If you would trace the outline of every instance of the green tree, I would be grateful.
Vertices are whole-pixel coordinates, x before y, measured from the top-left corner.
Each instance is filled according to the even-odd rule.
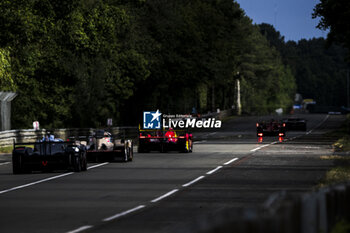
[[[320,21],[317,27],[323,30],[330,29],[328,36],[328,43],[336,42],[340,43],[340,44],[349,49],[350,49],[350,26],[349,22],[350,18],[350,2],[347,0],[320,0],[320,3],[317,4],[314,9],[313,18],[321,17]]]
[[[0,49],[0,91],[15,91],[16,89],[15,81],[13,79],[11,73],[12,72],[10,58],[10,53],[9,49]]]

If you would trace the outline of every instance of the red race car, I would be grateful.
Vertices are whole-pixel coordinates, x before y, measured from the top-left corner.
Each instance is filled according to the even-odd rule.
[[[285,137],[286,126],[283,122],[275,120],[271,119],[273,120],[271,120],[267,122],[264,121],[256,123],[257,137],[270,136],[274,136]]]
[[[192,134],[185,131],[169,129],[170,130],[143,130],[139,129],[139,141],[138,152],[140,153],[152,151],[158,151],[162,152],[173,151],[188,152],[192,152],[193,148],[193,143]]]

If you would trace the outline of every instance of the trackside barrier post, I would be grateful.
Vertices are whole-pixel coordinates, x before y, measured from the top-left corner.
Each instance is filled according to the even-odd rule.
[[[301,230],[302,233],[318,233],[317,225],[318,221],[317,216],[317,199],[311,194],[305,194],[302,198],[301,218],[299,219],[302,221]]]
[[[337,222],[343,220],[350,221],[350,183],[323,188],[316,192],[308,193],[301,195],[288,195],[288,193],[281,192],[280,194],[274,194],[268,199],[263,208],[232,208],[228,211],[223,211],[206,218],[201,218],[196,221],[197,225],[192,228],[190,232],[207,233],[229,233],[233,232],[248,233],[254,232],[255,233],[323,233],[330,232]]]
[[[329,192],[328,188],[326,188],[317,193],[318,206],[318,210],[319,228],[319,232],[328,232],[327,218],[327,214],[326,197],[326,193]]]

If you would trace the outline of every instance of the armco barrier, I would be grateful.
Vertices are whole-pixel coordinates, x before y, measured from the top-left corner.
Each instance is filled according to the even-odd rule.
[[[84,128],[80,129],[63,129],[45,130],[47,129],[39,130],[28,129],[24,130],[16,130],[0,131],[0,146],[8,146],[12,145],[14,141],[17,142],[32,142],[38,139],[41,139],[45,134],[49,132],[57,137],[61,138],[65,140],[70,137],[74,137],[78,138],[80,136],[87,136],[91,134],[95,129],[91,128]],[[113,127],[109,129],[111,133],[118,136],[127,138],[136,139],[137,137],[138,127]]]
[[[91,128],[70,128],[66,129],[60,129],[48,130],[44,129],[40,130],[26,129],[16,130],[0,131],[0,146],[8,146],[12,145],[14,141],[19,142],[32,142],[38,139],[43,137],[47,132],[51,132],[53,134],[57,137],[64,139],[71,137],[86,136],[91,134],[95,129]],[[137,139],[138,127],[113,127],[109,129],[113,135],[125,135],[126,138]],[[204,114],[201,115],[201,118],[216,118],[221,120],[229,116],[233,115],[233,109],[229,109],[227,110],[223,110],[218,113],[216,112]]]
[[[234,208],[228,211],[217,212],[209,216],[203,216],[197,219],[189,229],[184,228],[181,232],[186,233],[192,232],[203,233],[230,233],[232,232],[239,233],[329,233],[338,221],[345,220],[350,223],[350,183],[320,189],[318,192],[307,193],[303,195],[290,195],[282,192],[277,195],[272,195],[262,208]]]

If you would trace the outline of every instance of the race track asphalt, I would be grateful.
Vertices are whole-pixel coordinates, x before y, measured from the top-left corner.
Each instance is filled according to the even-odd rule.
[[[289,132],[281,143],[276,137],[265,137],[262,143],[257,141],[255,128],[258,117],[238,117],[225,122],[222,128],[205,132],[200,131],[193,134],[196,140],[193,153],[180,153],[176,152],[162,153],[157,152],[134,154],[134,161],[126,163],[90,163],[88,171],[79,173],[65,172],[40,173],[12,175],[11,155],[0,155],[0,232],[8,233],[89,232],[119,232],[123,233],[168,232],[195,232],[201,225],[210,224],[210,216],[229,211],[235,211],[240,208],[255,208],[263,205],[270,195],[283,190],[295,194],[311,191],[332,165],[332,161],[319,159],[321,155],[329,155],[333,153],[331,144],[337,139],[326,134],[340,126],[345,119],[342,115],[313,115],[301,115],[308,120],[308,128],[306,132],[301,131]]]

